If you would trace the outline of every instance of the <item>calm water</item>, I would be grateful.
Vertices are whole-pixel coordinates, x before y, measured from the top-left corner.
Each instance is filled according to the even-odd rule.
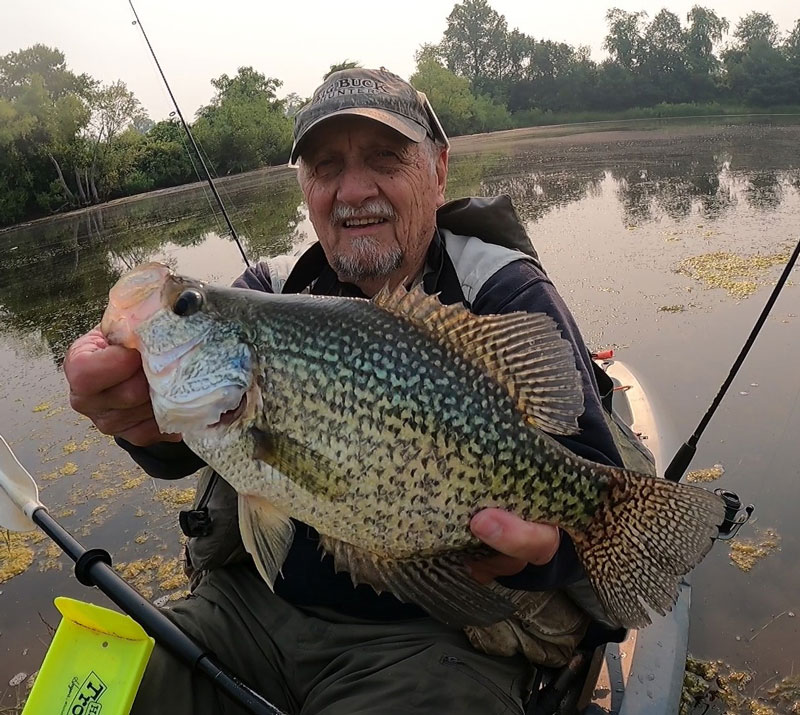
[[[688,437],[713,397],[760,310],[800,227],[800,121],[739,119],[725,122],[624,123],[494,134],[454,141],[449,195],[510,193],[548,269],[594,348],[613,347],[641,374],[682,440]],[[42,486],[42,501],[88,546],[102,545],[152,599],[180,595],[183,588],[176,566],[180,545],[174,523],[191,483],[170,484],[143,478],[121,451],[69,409],[60,365],[69,343],[99,320],[109,288],[124,269],[147,260],[165,260],[182,272],[226,284],[242,271],[241,259],[201,188],[116,205],[0,233],[0,431]],[[800,670],[800,595],[797,436],[800,432],[798,353],[800,349],[800,290],[791,282],[777,303],[754,350],[702,440],[693,469],[722,465],[725,473],[715,485],[732,489],[757,505],[757,518],[741,535],[757,541],[767,528],[778,532],[781,547],[744,572],[731,563],[727,546],[719,543],[695,574],[691,650],[698,657],[721,660],[756,673],[750,691],[774,676],[787,676]],[[51,599],[61,593],[105,604],[103,596],[77,585],[68,562],[45,541],[0,537],[0,574],[21,573],[0,584],[0,708],[13,706],[23,686],[7,685],[14,675],[37,670],[58,617]],[[268,258],[314,239],[293,173],[281,168],[226,181],[223,188],[249,256]]]

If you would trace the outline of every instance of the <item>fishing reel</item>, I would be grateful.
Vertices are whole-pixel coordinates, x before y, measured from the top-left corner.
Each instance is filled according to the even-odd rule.
[[[725,505],[725,516],[723,521],[718,527],[719,533],[715,538],[718,540],[729,540],[736,536],[739,530],[750,518],[754,510],[754,505],[750,504],[743,508],[739,496],[734,492],[718,488],[713,491],[722,498]]]

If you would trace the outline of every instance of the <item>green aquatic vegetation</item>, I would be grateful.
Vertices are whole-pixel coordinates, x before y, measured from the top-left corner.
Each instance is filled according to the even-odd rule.
[[[730,543],[730,561],[743,571],[747,572],[751,570],[758,561],[779,549],[780,537],[774,529],[770,528],[757,532],[757,539],[736,539]]]
[[[159,490],[154,497],[165,505],[165,506],[175,508],[188,505],[193,502],[195,494],[195,488],[191,487],[186,489],[180,489],[172,487],[168,487]]]
[[[65,455],[71,454],[77,451],[87,451],[96,440],[92,440],[89,438],[85,438],[82,442],[78,443],[71,441],[62,446],[62,450]]]
[[[773,266],[783,264],[788,260],[790,252],[788,248],[772,254],[763,254],[741,255],[720,251],[687,258],[678,265],[677,272],[688,276],[703,283],[709,288],[723,288],[734,298],[743,299],[755,293],[763,281],[764,274]]]
[[[707,712],[720,713],[727,715],[791,715],[800,714],[800,676],[788,676],[764,693],[764,683],[756,687],[755,673],[738,670],[721,660],[705,661],[688,656],[686,663],[679,715],[700,715]]]
[[[148,599],[152,599],[156,589],[162,592],[174,592],[179,589],[183,591],[187,587],[188,582],[183,569],[183,559],[179,557],[169,558],[156,554],[149,557],[129,562],[120,563],[115,567],[122,577],[130,583]]]
[[[4,583],[27,570],[34,561],[34,551],[30,545],[31,540],[29,535],[4,530],[0,536],[0,584]]]
[[[76,464],[72,462],[67,462],[64,466],[59,469],[58,472],[61,476],[72,476],[78,472],[78,468]]]
[[[800,714],[800,675],[794,675],[785,678],[769,689],[767,694],[770,701],[783,706],[788,706],[788,712],[795,714]]]
[[[697,470],[690,471],[685,477],[685,481],[691,483],[699,483],[715,481],[724,475],[724,467],[720,464],[715,464],[713,467]]]

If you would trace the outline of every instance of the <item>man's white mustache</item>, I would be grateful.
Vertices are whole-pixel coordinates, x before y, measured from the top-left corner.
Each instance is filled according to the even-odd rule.
[[[347,220],[361,218],[382,218],[387,220],[391,220],[395,218],[395,213],[391,205],[387,202],[378,200],[369,201],[356,208],[343,203],[336,204],[332,209],[330,218],[331,224],[335,226]]]

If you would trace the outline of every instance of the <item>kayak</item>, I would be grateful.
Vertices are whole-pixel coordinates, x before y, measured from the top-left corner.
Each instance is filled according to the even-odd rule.
[[[688,643],[691,584],[684,579],[676,605],[666,616],[652,615],[652,624],[640,630],[629,630],[621,642],[611,642],[589,650],[579,649],[568,664],[558,671],[540,673],[538,687],[534,689],[526,709],[526,715],[638,715],[672,715],[679,710]],[[646,391],[641,379],[624,362],[615,359],[597,362],[614,383],[612,409],[655,457],[657,473],[662,474],[677,446],[672,427],[658,407],[652,392]]]

